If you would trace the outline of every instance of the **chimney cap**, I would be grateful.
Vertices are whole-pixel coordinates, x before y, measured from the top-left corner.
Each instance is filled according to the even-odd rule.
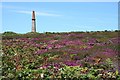
[[[32,14],[32,19],[35,19],[35,11],[33,11]]]

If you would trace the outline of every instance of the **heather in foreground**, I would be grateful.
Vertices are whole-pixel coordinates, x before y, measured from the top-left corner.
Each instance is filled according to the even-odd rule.
[[[2,56],[2,77],[0,78],[7,79],[20,79],[24,80],[43,79],[49,79],[53,78],[58,79],[68,79],[68,78],[76,80],[78,79],[85,80],[106,80],[110,79],[115,80],[120,80],[120,75],[119,71],[120,67],[119,62],[120,57],[118,53],[119,53],[120,46],[117,44],[120,44],[120,39],[119,41],[118,32],[120,31],[102,31],[100,32],[80,32],[60,33],[48,33],[50,32],[42,33],[33,33],[19,34],[11,32],[7,32],[3,33],[2,47],[3,53],[1,54]]]

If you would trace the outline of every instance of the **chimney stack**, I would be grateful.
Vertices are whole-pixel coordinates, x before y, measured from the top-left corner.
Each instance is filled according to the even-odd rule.
[[[35,11],[33,11],[32,14],[32,32],[36,32],[36,22],[35,15]]]

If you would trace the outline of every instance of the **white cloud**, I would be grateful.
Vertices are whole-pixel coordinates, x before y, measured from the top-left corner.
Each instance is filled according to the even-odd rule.
[[[61,15],[52,13],[44,12],[36,12],[36,15],[41,16],[49,16],[58,17],[63,15]],[[17,13],[26,14],[32,14],[32,11],[16,11]]]
[[[32,14],[32,11],[30,9],[29,11],[24,9],[28,9],[26,8],[16,6],[8,5],[0,5],[0,8],[12,9],[10,10],[17,13],[26,14]],[[45,11],[46,12],[40,12],[36,11],[36,15],[41,16],[49,16],[58,17],[63,15],[52,13],[56,11],[49,12]],[[14,11],[18,9],[19,9],[19,11]]]
[[[16,11],[14,12],[25,14],[31,14],[33,12],[27,11]]]
[[[57,17],[62,16],[62,15],[50,13],[44,12],[36,12],[37,15],[44,16],[56,16]]]
[[[15,6],[9,5],[3,5],[5,4],[1,5],[2,8],[7,9],[25,9],[22,7]]]

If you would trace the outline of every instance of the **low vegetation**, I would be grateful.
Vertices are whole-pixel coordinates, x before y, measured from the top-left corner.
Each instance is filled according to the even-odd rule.
[[[54,33],[49,32],[43,33],[32,33],[20,34],[12,32],[6,32],[2,33],[2,44],[1,42],[2,48],[2,54],[1,52],[2,60],[2,74],[1,79],[13,79],[17,80],[18,79],[22,80],[45,79],[59,79],[64,80],[62,79],[87,80],[110,80],[108,79],[115,80],[120,80],[120,66],[118,62],[120,62],[120,55],[117,53],[120,53],[120,45],[117,44],[120,44],[120,37],[118,36],[119,30],[113,31],[105,31],[88,32],[84,32]]]

